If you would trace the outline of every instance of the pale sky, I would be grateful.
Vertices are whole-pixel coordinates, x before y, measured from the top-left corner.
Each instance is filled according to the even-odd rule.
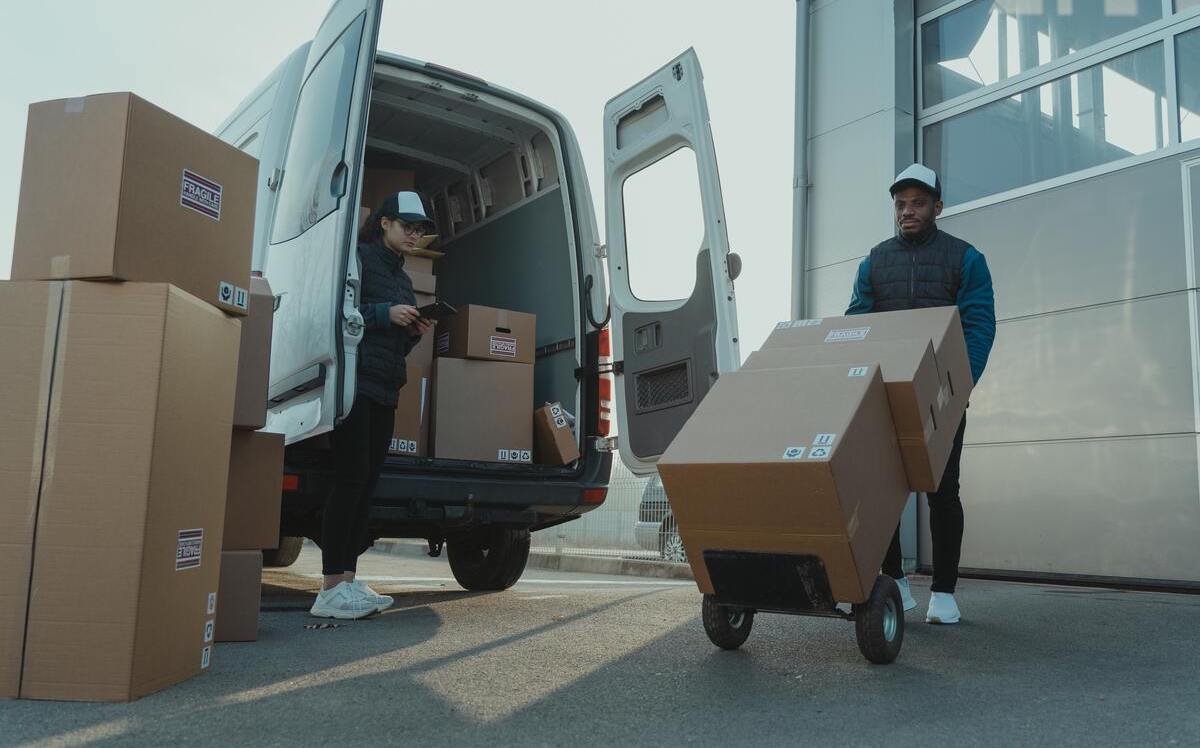
[[[566,115],[578,136],[603,232],[602,115],[604,102],[690,47],[695,47],[703,68],[731,245],[744,259],[744,271],[736,286],[743,357],[758,347],[776,321],[789,317],[795,2],[786,0],[731,3],[712,0],[608,0],[601,2],[442,0],[420,3],[409,0],[386,0],[379,48],[458,69],[544,102]],[[200,5],[152,0],[47,0],[40,2],[0,2],[0,63],[7,74],[0,90],[0,278],[8,278],[19,186],[27,107],[30,102],[110,91],[130,90],[210,132],[291,51],[311,38],[329,6],[327,0],[211,0]],[[86,242],[86,226],[70,227]]]

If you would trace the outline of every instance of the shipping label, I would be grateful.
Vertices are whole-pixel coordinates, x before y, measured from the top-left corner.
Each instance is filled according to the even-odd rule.
[[[498,449],[498,461],[503,462],[532,463],[532,455],[531,450],[525,449]]]
[[[411,440],[394,438],[391,440],[390,451],[394,453],[416,455],[418,451],[417,441]]]
[[[180,199],[180,205],[200,213],[214,220],[220,221],[222,188],[220,184],[203,177],[185,168],[182,172]]]
[[[177,572],[186,569],[198,568],[201,564],[204,529],[200,528],[195,529],[179,530],[177,536],[177,546],[175,568]]]
[[[787,447],[780,458],[787,460],[794,460],[801,459],[803,456],[805,451],[805,447],[798,447],[795,446],[791,447]]]
[[[202,649],[201,658],[201,669],[207,669],[210,664],[212,648],[212,645],[208,645]]]
[[[776,329],[789,329],[816,326],[820,326],[823,321],[822,317],[815,319],[785,320],[776,324]]]
[[[515,358],[517,355],[517,339],[500,336],[490,336],[489,355],[510,358]]]
[[[827,335],[824,342],[828,343],[833,342],[861,341],[866,339],[871,327],[860,327],[858,328],[847,328],[835,330],[831,330]]]
[[[205,623],[203,641],[206,643],[212,643],[214,636],[215,620],[210,619]]]
[[[849,368],[848,377],[864,377],[868,374],[869,367],[863,366]]]
[[[827,447],[832,446],[836,438],[836,434],[824,433],[822,434],[818,434],[814,439],[812,446],[815,447]]]

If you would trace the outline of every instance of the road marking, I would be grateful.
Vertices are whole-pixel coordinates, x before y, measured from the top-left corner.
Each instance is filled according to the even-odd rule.
[[[685,580],[564,580],[530,578],[518,580],[517,585],[563,585],[586,586],[592,585],[627,586],[678,586],[682,587],[695,585],[693,581]],[[457,585],[457,581],[452,578],[428,577],[408,577],[359,574],[357,578],[367,582],[403,584],[441,583]],[[321,574],[305,574],[309,578],[320,578]]]

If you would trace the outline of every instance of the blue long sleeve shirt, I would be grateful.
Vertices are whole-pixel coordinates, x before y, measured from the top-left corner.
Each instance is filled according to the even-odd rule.
[[[961,272],[961,281],[956,300],[962,324],[973,377],[976,384],[980,379],[986,366],[995,337],[996,327],[992,279],[984,255],[972,246],[964,254]],[[870,256],[862,260],[859,266],[847,315],[869,313],[873,311],[874,301],[870,279]]]

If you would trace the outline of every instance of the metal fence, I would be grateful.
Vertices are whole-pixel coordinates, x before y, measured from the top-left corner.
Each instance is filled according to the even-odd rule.
[[[600,556],[678,562],[686,562],[682,544],[675,529],[666,495],[658,478],[641,478],[632,474],[619,459],[614,459],[608,494],[604,504],[577,520],[534,533],[532,537],[532,549],[571,555]]]

